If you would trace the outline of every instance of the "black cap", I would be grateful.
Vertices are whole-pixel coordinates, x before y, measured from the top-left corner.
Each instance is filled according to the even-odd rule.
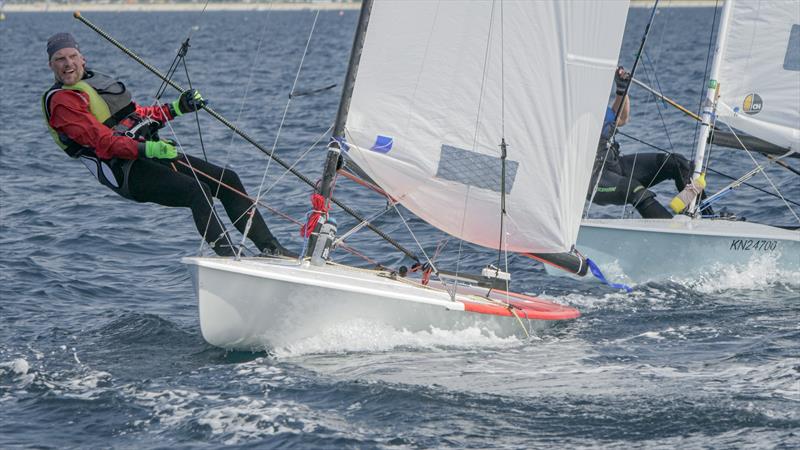
[[[53,54],[58,51],[65,48],[74,48],[79,51],[79,47],[77,41],[71,33],[62,33],[53,34],[48,40],[47,46],[48,59],[52,58]]]

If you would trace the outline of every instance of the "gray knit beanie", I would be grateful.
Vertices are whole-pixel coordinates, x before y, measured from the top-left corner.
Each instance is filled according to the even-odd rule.
[[[47,46],[48,59],[52,58],[53,54],[58,51],[65,48],[74,48],[79,51],[79,47],[77,41],[71,33],[62,33],[53,34],[48,40]]]

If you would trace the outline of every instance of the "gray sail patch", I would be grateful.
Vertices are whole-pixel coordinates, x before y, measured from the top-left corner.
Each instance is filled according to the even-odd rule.
[[[800,71],[800,25],[796,24],[792,26],[783,66],[784,70],[795,71]]]
[[[435,177],[497,192],[501,192],[501,158],[482,154],[443,144],[436,176]],[[505,193],[509,194],[513,186],[519,162],[506,159],[506,176]]]

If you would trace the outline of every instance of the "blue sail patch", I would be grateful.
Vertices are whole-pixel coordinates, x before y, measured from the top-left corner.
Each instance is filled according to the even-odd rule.
[[[375,143],[371,148],[371,150],[380,153],[388,153],[392,149],[393,143],[393,138],[387,136],[377,135]]]

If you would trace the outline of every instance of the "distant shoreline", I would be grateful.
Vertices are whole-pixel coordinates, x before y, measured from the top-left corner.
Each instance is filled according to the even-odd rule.
[[[85,3],[56,4],[42,2],[26,4],[6,4],[3,9],[4,12],[69,12],[80,11],[103,12],[158,12],[181,11],[202,11],[204,7],[208,11],[258,11],[281,10],[351,10],[360,8],[360,3],[342,3],[326,2],[302,3],[208,3],[207,7],[204,3],[164,3],[152,4],[148,3],[132,4],[122,4],[118,3],[110,4]]]
[[[258,11],[281,10],[352,10],[360,8],[360,3],[319,2],[299,3],[216,3],[210,2],[207,6],[203,3],[142,3],[133,4],[111,3],[106,4],[92,3],[82,3],[56,4],[44,2],[23,4],[4,4],[3,11],[7,13],[18,12],[66,12],[81,11],[104,12],[157,12],[180,11],[201,11],[204,7],[209,11]],[[718,3],[714,0],[669,0],[662,3],[662,7],[711,7]],[[654,0],[631,0],[631,7],[652,7]]]

